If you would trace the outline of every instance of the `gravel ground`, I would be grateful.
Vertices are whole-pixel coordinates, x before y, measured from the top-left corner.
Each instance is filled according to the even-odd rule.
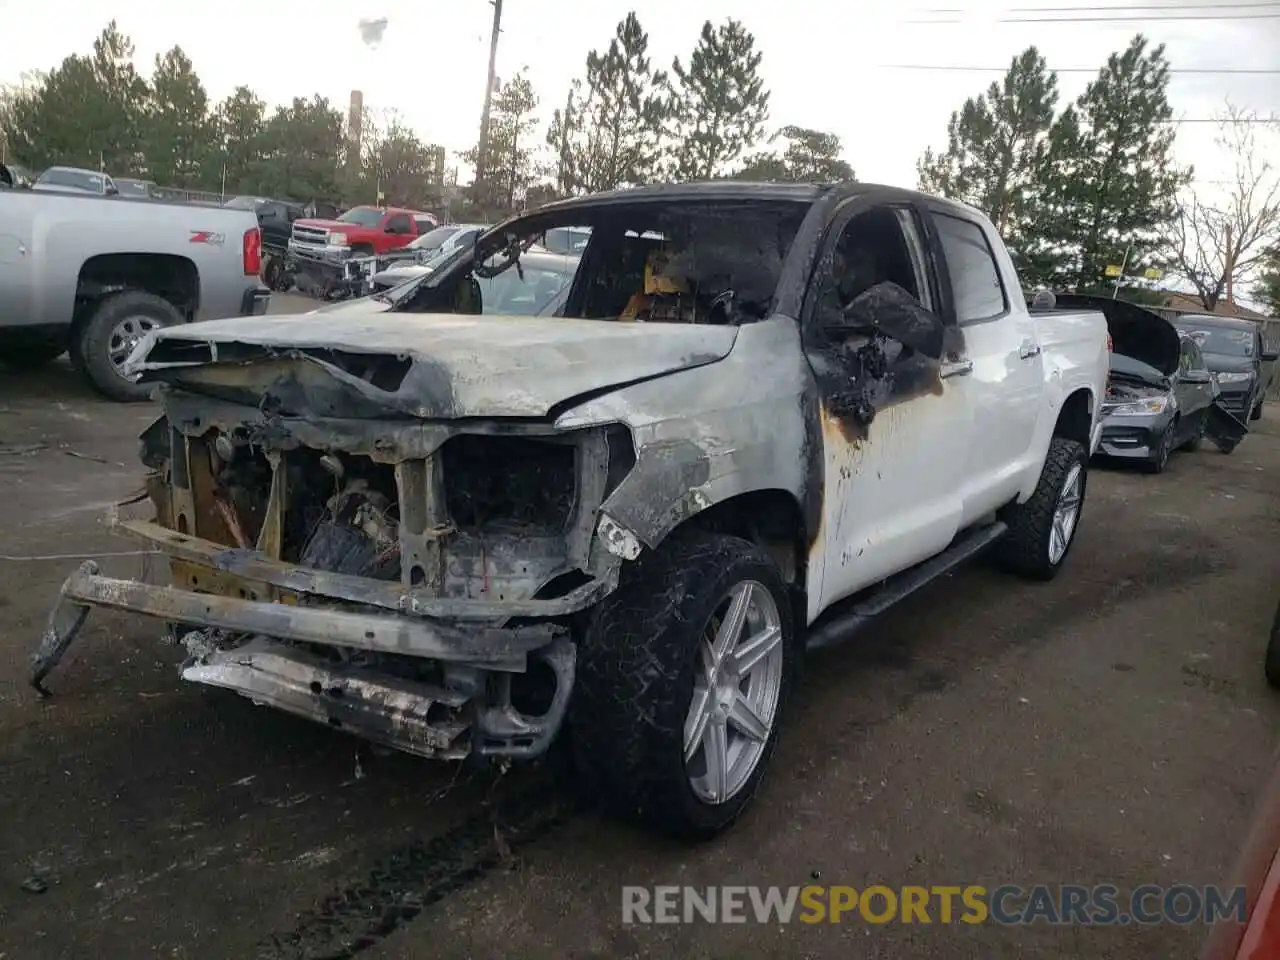
[[[0,376],[0,714],[0,958],[499,957],[996,957],[1165,958],[1193,956],[1205,932],[1201,926],[1078,928],[929,925],[622,925],[623,885],[882,884],[1213,883],[1226,879],[1272,751],[1280,705],[1262,681],[1262,649],[1280,591],[1280,427],[1273,411],[1231,457],[1212,450],[1176,455],[1162,477],[1095,468],[1080,536],[1064,574],[1051,585],[1027,585],[976,564],[932,586],[849,645],[811,661],[806,686],[755,810],[725,837],[693,850],[657,841],[577,808],[556,769],[514,769],[495,781],[416,760],[359,751],[357,741],[177,678],[178,651],[158,643],[155,625],[98,612],[50,682],[56,696],[41,703],[27,689],[25,667],[60,582],[82,554],[130,548],[104,533],[103,510],[137,487],[136,437],[154,410],[98,401],[61,364],[38,376]],[[137,576],[139,558],[107,557],[104,572]],[[276,310],[312,302],[277,296]]]

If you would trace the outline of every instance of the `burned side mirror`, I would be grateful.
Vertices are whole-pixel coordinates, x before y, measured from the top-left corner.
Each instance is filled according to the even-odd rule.
[[[851,301],[844,309],[841,321],[837,326],[827,328],[830,335],[843,335],[851,333],[883,335],[918,353],[933,359],[941,359],[944,352],[945,326],[941,317],[924,307],[914,296],[897,284],[885,282],[871,287]]]

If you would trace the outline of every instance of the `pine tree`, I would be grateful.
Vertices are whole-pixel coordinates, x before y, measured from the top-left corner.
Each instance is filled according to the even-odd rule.
[[[1001,83],[992,83],[984,93],[966,100],[960,110],[952,113],[948,126],[948,147],[939,155],[927,149],[918,166],[921,189],[970,204],[984,212],[1006,238],[1012,240],[1024,209],[1028,190],[1034,181],[1045,140],[1053,122],[1058,95],[1056,75],[1048,71],[1044,58],[1033,45],[1014,58]]]
[[[10,139],[15,157],[37,168],[56,164],[101,169],[119,176],[143,170],[140,132],[142,115],[148,94],[147,86],[132,65],[133,45],[112,20],[95,41],[91,56],[70,55],[35,87],[22,92],[10,106]]]
[[[214,117],[221,154],[217,172],[219,190],[225,177],[226,191],[232,193],[257,193],[257,182],[262,166],[262,136],[266,119],[266,105],[248,86],[239,86],[218,107]]]
[[[668,110],[673,143],[677,144],[669,163],[669,176],[678,181],[706,180],[722,172],[758,140],[768,119],[769,94],[758,72],[763,55],[756,49],[753,35],[734,19],[729,19],[717,28],[706,20],[687,67],[676,57],[668,84]]]
[[[832,133],[791,125],[782,128],[769,139],[772,143],[780,139],[786,141],[786,147],[781,154],[771,151],[763,152],[749,159],[742,168],[733,174],[733,179],[757,181],[825,183],[856,180],[856,175],[852,167],[841,158],[842,148],[839,137]]]
[[[1027,219],[1036,224],[1036,235],[1027,239],[1027,279],[1059,287],[1085,290],[1105,286],[1105,267],[1126,261],[1132,271],[1141,271],[1158,241],[1158,235],[1176,215],[1176,195],[1191,175],[1177,166],[1172,153],[1176,127],[1168,123],[1173,113],[1167,99],[1169,69],[1162,45],[1149,49],[1146,38],[1138,34],[1123,53],[1112,54],[1098,76],[1053,125],[1040,165],[1039,186]]]
[[[142,123],[142,142],[149,175],[158,183],[179,187],[210,186],[216,189],[220,178],[220,160],[214,148],[208,98],[190,60],[180,47],[175,46],[162,57],[157,56],[151,83],[151,96]],[[212,183],[205,183],[204,166],[218,167]]]
[[[648,36],[633,11],[619,23],[607,50],[602,54],[594,50],[587,55],[586,68],[585,93],[562,114],[558,112],[548,135],[548,142],[560,148],[562,188],[566,193],[593,192],[652,182],[658,174],[666,109],[661,92],[666,75],[653,69],[648,54]]]
[[[533,132],[537,125],[535,113],[539,100],[523,70],[499,87],[492,104],[485,183],[476,185],[475,193],[478,205],[495,217],[516,211],[523,201],[525,193],[535,180],[535,151]],[[463,154],[463,159],[474,164],[479,150],[474,149]]]

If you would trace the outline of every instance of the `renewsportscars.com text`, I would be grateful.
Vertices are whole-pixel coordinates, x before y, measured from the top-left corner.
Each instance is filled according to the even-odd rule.
[[[1124,893],[1117,885],[1061,885],[1003,885],[989,889],[982,885],[886,886],[817,886],[624,887],[622,891],[622,919],[624,924],[729,923],[809,924],[855,922],[874,924],[979,924],[1024,925],[1042,923],[1053,925],[1212,924],[1222,920],[1246,921],[1246,894],[1244,888],[1142,885]]]

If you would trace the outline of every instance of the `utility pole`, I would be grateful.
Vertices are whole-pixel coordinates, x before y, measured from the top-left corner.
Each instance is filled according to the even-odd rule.
[[[503,0],[489,0],[494,8],[487,77],[482,113],[479,145],[478,143],[475,181],[478,187],[485,179],[492,96],[496,73],[496,58],[499,36]]]
[[[1229,221],[1225,226],[1225,283],[1226,301],[1228,308],[1234,309],[1233,296],[1233,279],[1234,265],[1233,234],[1232,225]]]
[[[1117,275],[1113,291],[1113,300],[1118,298],[1118,293],[1130,255],[1132,251],[1132,245],[1130,242],[1126,247],[1119,273]]]

